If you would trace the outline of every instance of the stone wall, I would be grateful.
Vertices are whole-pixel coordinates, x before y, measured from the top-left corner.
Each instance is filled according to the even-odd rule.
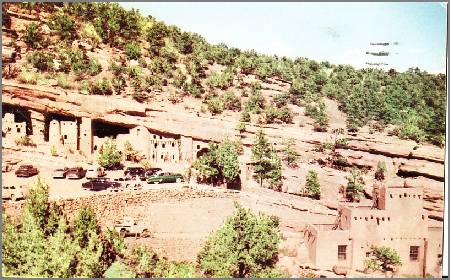
[[[113,193],[98,194],[90,196],[71,199],[60,199],[54,201],[60,206],[67,218],[71,221],[74,219],[76,214],[82,206],[91,207],[97,216],[100,226],[104,227],[113,221],[122,218],[125,210],[129,207],[137,205],[144,205],[155,202],[176,201],[182,201],[197,198],[207,197],[212,198],[234,198],[238,199],[238,194],[231,190],[224,190],[220,191],[214,190],[204,190],[186,189],[182,190],[166,189],[160,189],[158,190],[148,190]],[[3,207],[9,216],[18,217],[21,213],[25,202],[21,201],[14,203],[3,203]]]

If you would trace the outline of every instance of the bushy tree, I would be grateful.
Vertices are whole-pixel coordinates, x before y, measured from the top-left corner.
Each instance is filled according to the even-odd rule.
[[[238,147],[237,143],[227,138],[225,138],[223,142],[219,145],[212,143],[209,146],[209,151],[205,154],[201,156],[193,163],[193,167],[200,172],[204,181],[209,181],[214,184],[223,180],[227,183],[233,183],[239,176],[239,172],[240,172],[238,156],[239,156]]]
[[[306,194],[310,197],[316,199],[320,199],[321,194],[320,185],[317,172],[310,170],[308,173],[306,180],[305,191],[306,189]]]
[[[35,23],[33,22],[27,25],[26,26],[26,30],[24,35],[22,39],[29,47],[36,49],[45,48],[48,44],[48,40],[44,39],[43,35],[39,32],[39,26]]]
[[[380,180],[378,181],[383,181],[385,178],[385,174],[387,170],[387,167],[385,162],[383,161],[379,161],[377,164],[377,169],[375,173],[375,179]]]
[[[283,140],[283,144],[284,146],[282,151],[284,155],[284,159],[288,165],[289,166],[296,166],[299,156],[298,152],[295,149],[295,139],[291,138],[290,138]]]
[[[33,67],[34,67],[40,71],[45,72],[53,71],[54,69],[54,65],[53,60],[55,57],[53,53],[42,51],[38,51],[30,53],[27,56],[27,61],[33,65]]]
[[[346,194],[347,199],[352,202],[357,201],[363,196],[364,186],[364,182],[363,180],[361,171],[354,169],[353,169],[350,174],[350,175],[346,177],[347,181]]]
[[[392,272],[396,270],[398,266],[402,265],[401,259],[398,253],[394,249],[384,246],[371,246],[371,257],[369,258],[370,262],[365,262],[371,264],[370,268],[375,270],[379,270],[385,273],[388,271]]]
[[[259,180],[260,186],[263,187],[263,182],[265,179],[269,179],[269,188],[279,191],[281,190],[282,180],[281,165],[281,161],[274,150],[271,147],[263,131],[260,128],[256,133],[254,143],[252,147],[252,158],[254,165],[254,172]]]
[[[117,150],[115,141],[113,139],[109,138],[103,143],[102,148],[101,147],[98,158],[98,163],[103,167],[108,169],[112,169],[120,165],[122,156],[121,155],[119,151]]]
[[[63,13],[54,13],[49,19],[48,26],[53,30],[60,36],[62,40],[67,41],[71,41],[76,38],[76,26],[75,22],[72,18],[67,15]]]
[[[224,110],[224,103],[222,99],[218,97],[211,97],[206,101],[208,110],[214,115],[221,114]]]
[[[139,44],[136,42],[130,42],[125,45],[125,53],[130,60],[136,60],[140,58],[141,56],[141,50]]]
[[[198,255],[198,263],[205,276],[210,277],[263,277],[266,275],[272,275],[283,276],[274,267],[277,261],[278,247],[281,237],[278,227],[280,221],[275,217],[271,217],[260,214],[256,215],[238,204],[235,204],[236,210],[233,216],[229,217],[221,228],[210,236],[206,242],[203,248]]]

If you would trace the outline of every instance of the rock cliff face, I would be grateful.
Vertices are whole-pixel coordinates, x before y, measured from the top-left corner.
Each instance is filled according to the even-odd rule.
[[[80,94],[72,91],[56,90],[48,87],[23,85],[11,80],[4,80],[2,99],[3,103],[20,106],[33,110],[46,113],[55,113],[76,117],[87,117],[128,127],[141,125],[151,130],[171,134],[182,135],[205,141],[220,141],[225,137],[240,137],[247,150],[253,141],[253,135],[259,127],[253,124],[247,124],[246,132],[241,135],[235,130],[236,118],[216,117],[174,107],[170,103],[162,104],[158,102],[143,104],[128,98],[113,96],[96,96]],[[348,146],[335,150],[345,157],[350,165],[367,169],[366,184],[369,189],[374,184],[373,175],[379,161],[385,161],[388,168],[388,177],[384,183],[388,185],[403,185],[403,180],[408,179],[412,184],[424,187],[426,200],[425,207],[430,213],[430,217],[442,220],[444,177],[444,149],[429,145],[423,145],[378,133],[373,134],[361,132],[356,135],[342,135],[348,139]],[[318,146],[326,142],[332,142],[335,136],[331,133],[314,131],[309,127],[299,127],[294,124],[271,124],[262,127],[274,145],[280,145],[284,138],[295,138],[296,146],[302,158],[298,169],[287,170],[285,182],[289,187],[288,192],[297,193],[303,186],[307,169],[315,168],[321,178],[326,200],[337,201],[339,185],[345,184],[345,177],[349,171],[329,170],[317,167],[314,162],[325,155],[315,151]],[[278,90],[286,90],[281,86]]]

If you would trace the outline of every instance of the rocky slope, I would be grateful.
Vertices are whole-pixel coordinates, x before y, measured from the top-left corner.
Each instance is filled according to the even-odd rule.
[[[276,147],[281,147],[282,139],[295,138],[296,148],[301,156],[300,163],[296,169],[284,166],[284,191],[294,194],[298,193],[304,185],[307,172],[312,169],[318,172],[323,192],[323,201],[330,206],[342,200],[339,191],[340,185],[346,184],[346,178],[350,167],[357,167],[368,171],[365,175],[366,193],[370,195],[377,163],[384,160],[388,168],[388,176],[384,183],[388,185],[403,185],[406,178],[409,185],[423,186],[425,191],[425,207],[431,217],[440,220],[443,216],[444,167],[444,149],[427,144],[419,144],[380,132],[371,133],[366,127],[356,133],[350,133],[345,130],[346,116],[335,101],[325,98],[327,113],[330,119],[328,132],[318,132],[313,129],[313,120],[305,114],[305,107],[288,104],[294,115],[293,120],[291,124],[280,123],[257,125],[255,119],[246,124],[246,131],[240,135],[235,129],[239,119],[239,113],[226,110],[223,114],[214,116],[201,110],[203,105],[200,100],[186,96],[181,102],[174,104],[168,101],[169,93],[173,88],[170,84],[154,94],[148,102],[138,102],[132,99],[128,87],[125,95],[100,96],[88,94],[80,90],[69,90],[58,87],[55,79],[50,79],[47,85],[30,85],[21,83],[18,79],[7,79],[3,76],[2,103],[21,106],[38,111],[80,117],[89,117],[128,127],[141,125],[158,132],[183,135],[206,141],[221,141],[225,136],[240,138],[245,146],[245,158],[249,156],[254,133],[260,126]],[[22,55],[17,61],[18,67],[23,64],[28,50],[27,45],[15,34],[24,32],[26,24],[33,22],[43,22],[42,31],[54,39],[46,23],[48,14],[32,12],[28,14],[11,6],[9,13],[11,17],[11,27],[2,34],[3,41],[14,45],[18,54]],[[335,149],[347,160],[348,168],[335,169],[323,163],[330,154],[329,150],[320,151],[319,147],[327,143],[333,143],[336,136],[330,131],[335,128],[344,128],[344,134],[338,137],[348,139],[348,145]],[[72,45],[80,46],[87,50],[87,55],[98,60],[103,69],[108,69],[109,59],[123,55],[123,50],[111,48],[101,43],[96,48],[75,40]],[[261,93],[269,102],[276,96],[289,91],[291,83],[279,79],[267,78],[262,83]],[[242,81],[247,84],[257,79],[256,75],[242,75]],[[206,72],[225,68],[214,63]],[[234,79],[230,90],[237,90],[239,81]],[[95,79],[99,79],[105,76],[107,71],[103,70]],[[51,45],[48,50],[54,50],[55,46]],[[145,56],[146,64],[149,59]]]

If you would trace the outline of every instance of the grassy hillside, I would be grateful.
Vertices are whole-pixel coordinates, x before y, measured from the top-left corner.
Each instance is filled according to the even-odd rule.
[[[24,20],[24,28],[16,30],[18,35],[6,44],[17,49],[22,42],[29,50],[28,54],[18,62],[15,68],[3,69],[3,78],[16,78],[25,83],[38,84],[50,79],[56,80],[56,86],[76,90],[88,94],[129,96],[141,102],[148,102],[156,92],[165,92],[168,100],[174,103],[181,102],[186,98],[199,98],[212,114],[220,114],[225,110],[242,111],[242,121],[248,121],[248,114],[256,114],[258,122],[264,123],[279,122],[291,122],[293,114],[287,103],[306,107],[306,113],[315,120],[315,129],[319,131],[327,130],[328,118],[323,97],[334,99],[340,104],[340,109],[348,115],[347,129],[355,131],[367,124],[373,130],[384,130],[388,123],[397,127],[388,132],[403,138],[443,145],[445,141],[445,128],[446,76],[429,74],[416,68],[400,73],[392,69],[388,71],[369,69],[357,70],[348,65],[334,65],[328,62],[318,62],[304,58],[292,58],[263,55],[251,50],[242,50],[221,44],[216,45],[210,44],[198,34],[182,31],[178,27],[167,25],[150,16],[144,17],[136,10],[126,10],[117,4],[93,3],[74,3],[68,4],[46,3],[3,4],[3,27],[11,28],[10,15],[5,10],[32,16],[39,15],[39,20]],[[290,84],[289,90],[276,95],[273,99],[261,94],[261,82],[273,82],[274,79]],[[244,78],[253,75],[257,78],[253,83]]]

